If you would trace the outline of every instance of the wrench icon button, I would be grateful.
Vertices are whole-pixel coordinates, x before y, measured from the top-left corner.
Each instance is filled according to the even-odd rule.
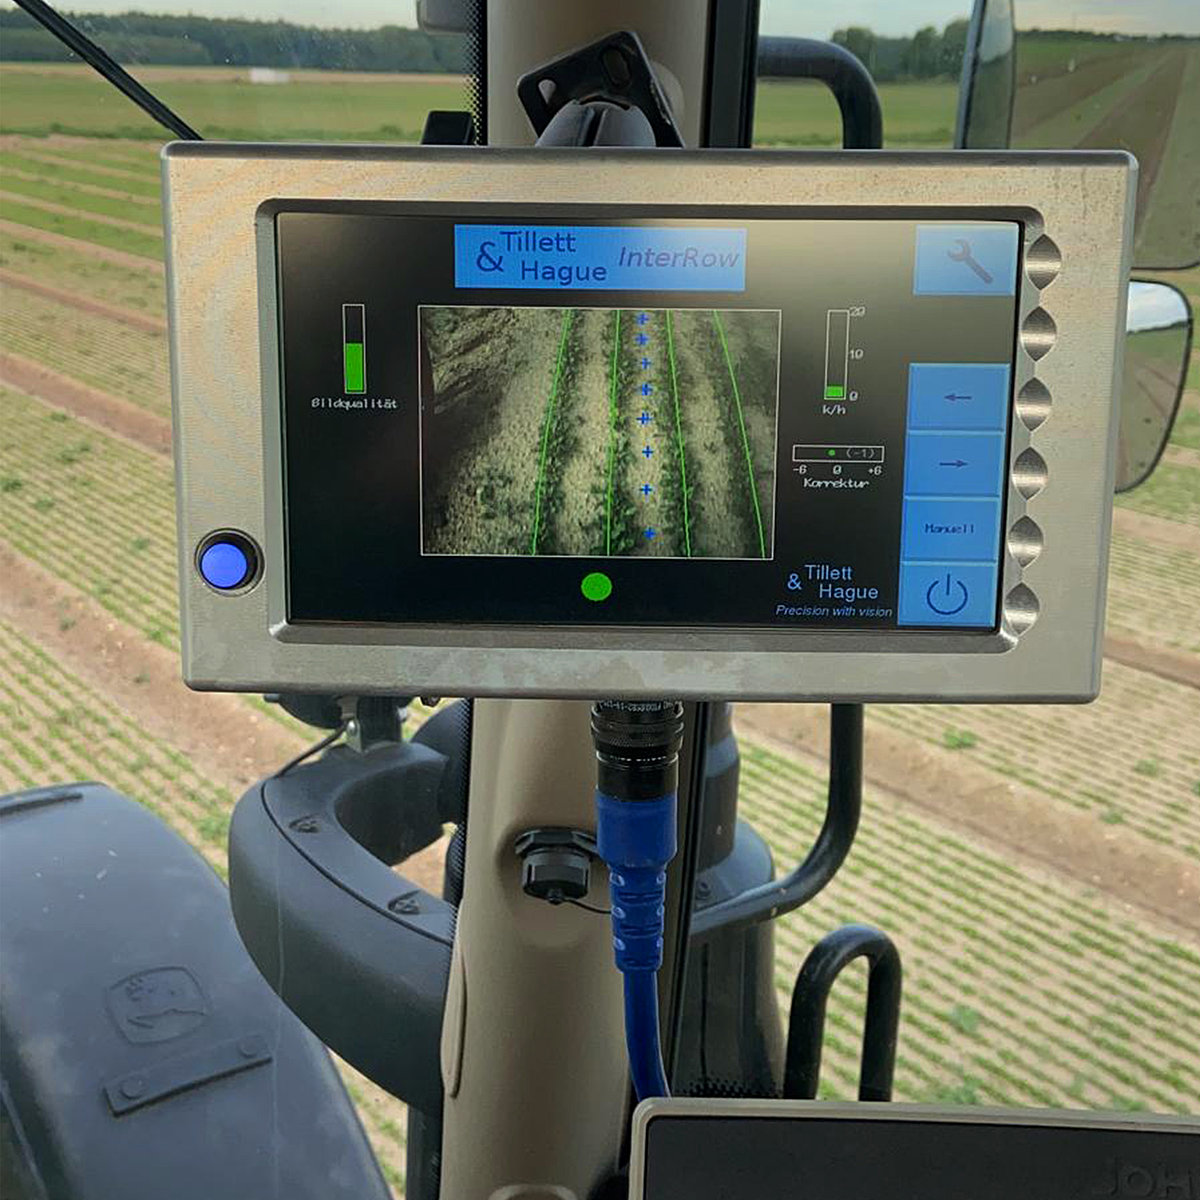
[[[961,262],[968,266],[982,281],[989,284],[993,282],[993,276],[973,255],[969,240],[962,238],[955,239],[956,249],[946,250],[946,256],[955,262]]]

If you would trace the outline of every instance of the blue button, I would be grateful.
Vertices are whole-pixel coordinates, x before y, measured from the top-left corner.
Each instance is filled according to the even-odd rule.
[[[901,625],[919,625],[991,627],[995,624],[997,596],[997,566],[993,563],[953,563],[937,564],[904,561],[901,565],[897,621]]]
[[[998,556],[1000,516],[1000,503],[998,499],[931,499],[906,497],[903,504],[902,559],[916,560],[967,561],[995,561]]]
[[[1002,493],[1005,442],[1004,433],[948,433],[936,431],[910,431],[907,439],[904,490],[906,495],[975,496],[1000,497]]]
[[[246,553],[238,546],[230,542],[218,541],[207,547],[201,555],[199,566],[202,577],[213,587],[225,590],[236,588],[244,582],[250,570],[250,564]]]
[[[907,424],[909,429],[962,430],[1007,430],[1010,387],[1010,366],[1006,363],[914,363],[909,366]]]
[[[1019,232],[1019,226],[1013,223],[985,224],[923,224],[917,226],[913,291],[918,295],[1013,295],[1015,290]]]

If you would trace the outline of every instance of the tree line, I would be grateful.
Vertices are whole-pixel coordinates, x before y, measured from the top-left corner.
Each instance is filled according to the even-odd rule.
[[[935,26],[926,26],[907,36],[885,36],[863,26],[852,26],[834,31],[831,40],[851,52],[862,61],[877,82],[889,82],[906,79],[958,78],[966,46],[968,22],[965,18],[949,22],[940,32]]]
[[[128,13],[115,15],[66,13],[67,17],[122,64],[252,66],[292,69],[314,68],[346,71],[448,73],[463,74],[469,69],[466,37],[431,33],[392,25],[369,30],[316,28],[287,22]],[[21,10],[0,10],[0,59],[9,61],[62,62],[77,60],[74,54]]]

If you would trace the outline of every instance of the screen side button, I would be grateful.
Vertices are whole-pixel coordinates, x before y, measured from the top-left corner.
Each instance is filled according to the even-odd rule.
[[[999,222],[988,224],[930,224],[917,226],[916,237],[913,290],[917,296],[1009,296],[1014,293],[1019,244],[1019,229],[1015,223]]]
[[[927,563],[904,561],[901,566],[897,620],[900,625],[991,627],[995,622],[997,569],[993,563]]]
[[[905,463],[905,495],[999,497],[1003,492],[1005,437],[999,432],[974,433],[910,430],[907,440]]]
[[[993,498],[944,498],[906,497],[903,506],[902,541],[901,556],[906,560],[965,561],[995,561],[998,555],[1000,524],[1000,501]]]
[[[205,583],[219,592],[234,592],[256,581],[260,570],[261,560],[254,542],[240,532],[224,530],[210,534],[198,546],[195,558],[196,568]]]
[[[907,426],[911,430],[974,430],[1004,431],[1007,427],[1010,386],[1010,367],[1008,363],[936,363],[914,362],[909,366]]]

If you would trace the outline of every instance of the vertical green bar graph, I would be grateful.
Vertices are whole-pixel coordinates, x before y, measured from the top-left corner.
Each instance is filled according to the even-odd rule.
[[[827,400],[840,400],[847,397],[848,390],[849,334],[850,313],[848,309],[831,309],[827,311],[826,330],[825,376],[823,397]]]
[[[344,390],[348,394],[363,394],[366,390],[365,329],[365,305],[360,303],[347,303],[342,305]]]

